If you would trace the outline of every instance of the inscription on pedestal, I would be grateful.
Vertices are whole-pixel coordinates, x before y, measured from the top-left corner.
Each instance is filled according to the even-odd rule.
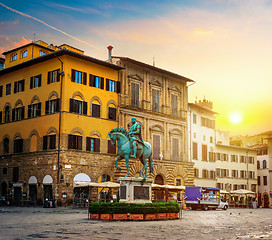
[[[126,199],[126,186],[120,186],[120,199]]]
[[[149,200],[149,187],[135,186],[134,187],[134,200],[138,199],[142,199]]]

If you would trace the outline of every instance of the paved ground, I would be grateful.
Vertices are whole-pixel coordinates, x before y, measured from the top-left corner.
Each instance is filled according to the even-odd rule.
[[[184,239],[188,240],[192,239],[203,240],[226,239],[272,239],[272,209],[229,209],[226,211],[220,210],[200,211],[184,210],[182,220],[166,221],[138,222],[104,222],[87,219],[87,210],[60,207],[55,209],[41,208],[0,207],[0,239],[95,239],[105,239],[112,240],[127,239],[131,240],[146,239]]]

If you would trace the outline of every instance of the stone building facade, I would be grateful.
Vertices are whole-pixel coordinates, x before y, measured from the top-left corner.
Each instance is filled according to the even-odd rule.
[[[136,117],[137,121],[141,123],[143,127],[143,137],[144,141],[150,142],[153,148],[153,157],[154,171],[152,174],[148,173],[148,177],[155,179],[155,183],[161,184],[184,185],[194,185],[193,167],[193,163],[188,161],[188,133],[187,122],[188,100],[188,87],[187,83],[193,82],[192,80],[165,70],[125,57],[113,57],[112,62],[126,69],[119,72],[119,78],[121,82],[121,92],[119,96],[119,126],[129,129],[132,117]],[[140,163],[130,160],[130,176],[137,176],[141,168]]]

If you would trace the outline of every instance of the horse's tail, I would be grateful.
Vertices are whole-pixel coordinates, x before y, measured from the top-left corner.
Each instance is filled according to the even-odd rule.
[[[149,167],[150,173],[153,173],[153,169],[154,171],[153,166],[153,162],[152,153],[152,149],[149,157]]]

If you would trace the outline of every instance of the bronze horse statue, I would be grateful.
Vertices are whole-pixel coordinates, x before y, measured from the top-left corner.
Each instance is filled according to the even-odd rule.
[[[125,159],[126,163],[127,173],[124,177],[128,177],[129,173],[129,158],[132,152],[132,150],[130,144],[130,136],[128,131],[121,127],[122,128],[115,128],[111,130],[108,134],[110,138],[112,144],[115,145],[116,140],[117,142],[117,154],[119,155],[115,160],[116,166],[118,170],[122,170],[121,169],[118,165],[118,161],[124,159]],[[147,159],[149,159],[149,169],[151,174],[153,171],[153,166],[152,149],[151,145],[147,142],[143,142],[145,146],[139,144],[137,148],[136,157],[136,159],[139,159],[143,165],[143,167],[140,172],[139,177],[143,177],[142,176],[144,170],[145,172],[142,182],[143,180],[144,182],[147,176]]]

